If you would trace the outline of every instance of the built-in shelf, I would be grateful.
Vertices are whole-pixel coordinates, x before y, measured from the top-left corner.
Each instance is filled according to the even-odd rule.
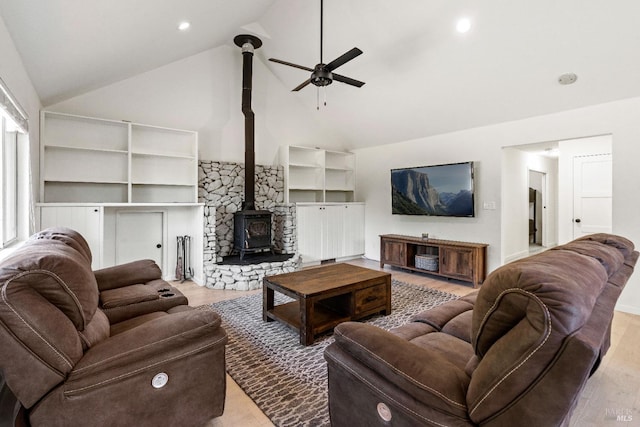
[[[354,202],[355,180],[355,157],[353,153],[334,151],[308,147],[294,146],[282,147],[281,156],[281,162],[285,170],[285,202],[290,203],[307,202]]]
[[[41,189],[40,200],[48,203],[63,202],[77,202],[134,203],[143,201],[150,203],[197,203],[197,185],[197,132],[126,122],[79,116],[62,113],[43,111],[41,118]]]

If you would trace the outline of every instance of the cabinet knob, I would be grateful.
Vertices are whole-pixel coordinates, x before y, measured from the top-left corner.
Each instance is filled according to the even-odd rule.
[[[156,248],[161,248],[162,246],[159,242],[156,246]]]

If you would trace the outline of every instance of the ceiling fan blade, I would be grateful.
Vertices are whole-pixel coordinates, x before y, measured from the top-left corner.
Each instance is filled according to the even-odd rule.
[[[269,62],[270,61],[278,63],[307,71],[312,72],[314,71],[314,69],[299,65],[285,61],[273,58],[269,58]]]
[[[363,86],[366,82],[359,81],[348,77],[333,73],[333,80],[344,83],[354,86],[359,87]]]
[[[298,91],[305,87],[306,86],[311,83],[311,79],[309,79],[299,85],[291,91]]]
[[[354,48],[332,61],[325,66],[325,69],[330,72],[363,53],[361,50],[356,47]]]

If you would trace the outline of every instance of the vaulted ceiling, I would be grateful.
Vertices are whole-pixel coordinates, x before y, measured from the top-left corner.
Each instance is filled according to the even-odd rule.
[[[351,148],[394,142],[566,110],[640,95],[640,24],[640,3],[636,0],[543,0],[529,1],[497,0],[481,2],[474,0],[325,0],[324,51],[325,63],[357,45],[364,53],[335,72],[367,82],[361,89],[335,82],[319,95],[328,104],[316,111],[318,93],[312,85],[290,95],[307,107],[310,114],[319,114],[346,137]],[[233,46],[233,36],[243,33],[257,34],[264,44],[255,54],[282,83],[284,88],[292,89],[310,76],[308,72],[267,61],[270,56],[310,67],[319,62],[320,0],[0,0],[0,12],[36,89],[46,106],[221,45]],[[465,16],[471,19],[471,30],[463,35],[455,31],[456,20]],[[579,79],[572,85],[560,85],[557,78],[564,73],[576,73]],[[179,32],[176,25],[184,19],[192,24],[186,32]]]

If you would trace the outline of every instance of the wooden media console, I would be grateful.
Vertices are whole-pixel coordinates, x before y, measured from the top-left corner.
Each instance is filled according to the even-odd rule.
[[[386,264],[414,271],[470,282],[476,287],[483,282],[486,275],[486,264],[485,266],[487,244],[442,240],[400,235],[380,235],[380,265],[381,269]]]

